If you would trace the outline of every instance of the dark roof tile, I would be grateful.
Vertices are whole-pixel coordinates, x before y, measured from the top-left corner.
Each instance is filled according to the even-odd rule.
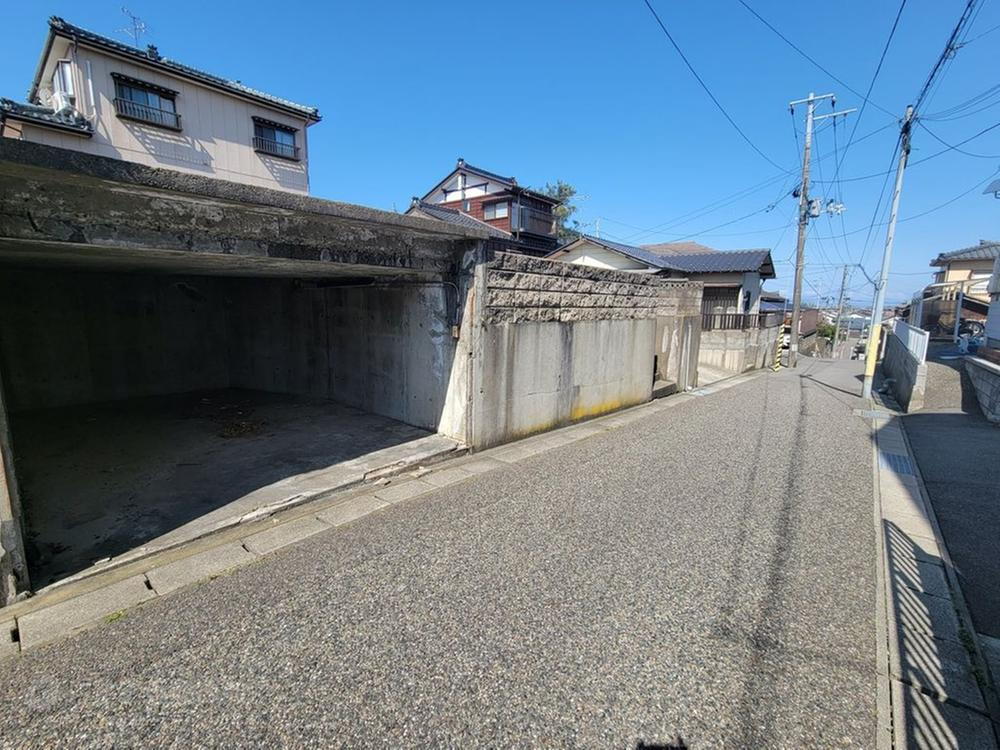
[[[492,236],[509,240],[513,235],[494,226],[455,209],[440,206],[414,198],[410,208],[406,213],[418,212],[432,218],[447,222],[465,228],[485,230]]]
[[[979,244],[974,246],[939,254],[930,264],[932,266],[944,266],[953,261],[972,260],[986,260],[995,259],[1000,256],[1000,242],[981,240]]]
[[[90,135],[94,132],[91,124],[81,115],[75,111],[55,112],[52,108],[39,105],[18,102],[5,98],[0,98],[0,117],[10,117],[16,119],[78,132],[82,135]]]

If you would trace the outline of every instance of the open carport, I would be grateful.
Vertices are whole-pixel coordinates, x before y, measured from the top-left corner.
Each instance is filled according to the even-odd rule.
[[[74,574],[154,551],[327,491],[453,451],[465,440],[465,359],[457,354],[467,283],[482,238],[434,222],[130,165],[22,143],[0,143],[0,177],[7,186],[0,201],[0,431],[7,482],[0,509],[7,562],[20,590],[39,587]]]

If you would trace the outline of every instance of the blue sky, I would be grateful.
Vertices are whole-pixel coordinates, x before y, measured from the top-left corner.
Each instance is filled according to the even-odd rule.
[[[730,126],[688,72],[641,0],[480,3],[457,2],[287,3],[254,11],[254,3],[128,0],[150,28],[143,41],[157,44],[162,54],[275,94],[319,107],[325,119],[310,130],[311,176],[314,195],[401,211],[451,169],[457,156],[535,187],[560,178],[574,184],[581,195],[578,218],[609,238],[635,243],[689,239],[722,249],[772,247],[780,278],[768,286],[790,292],[796,201],[787,194],[796,183],[755,153]],[[837,109],[861,106],[860,98],[797,55],[734,0],[652,0],[662,19],[713,92],[756,145],[777,163],[797,171],[799,159],[788,102],[813,92],[838,94]],[[979,158],[951,151],[908,169],[900,215],[905,220],[969,192],[945,207],[899,224],[888,299],[899,300],[929,281],[928,261],[937,253],[1000,237],[1000,203],[974,188],[1000,169],[1000,127],[962,147]],[[866,91],[899,4],[894,0],[803,3],[747,0],[760,14],[856,91]],[[815,221],[807,247],[806,298],[836,294],[842,263],[862,261],[873,276],[881,260],[884,226],[874,229],[865,252],[865,241],[883,179],[877,178],[831,184],[814,185],[813,196],[842,198],[848,209],[842,217]],[[8,4],[2,12],[5,40],[0,68],[0,95],[22,99],[29,84],[51,14],[124,41],[121,0],[56,1]],[[965,0],[909,0],[871,99],[899,116],[916,96],[965,4]],[[1000,23],[1000,3],[984,0],[967,38],[923,112],[930,117],[965,101],[996,84],[996,48]],[[894,118],[869,105],[859,123],[856,138],[884,128],[849,149],[840,176],[857,177],[886,171],[896,139]],[[954,120],[926,119],[926,126],[952,145],[1000,121],[999,105]],[[817,131],[815,177],[830,180],[835,172],[834,141],[843,150],[856,116]],[[915,129],[911,163],[944,149],[926,130]],[[860,305],[871,299],[871,287],[855,272],[851,295]],[[722,200],[756,185],[757,189],[727,203]],[[797,111],[794,125],[801,130],[804,110]]]

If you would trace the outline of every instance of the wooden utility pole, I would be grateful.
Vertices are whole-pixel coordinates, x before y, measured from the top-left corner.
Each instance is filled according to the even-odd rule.
[[[865,399],[870,398],[880,343],[885,292],[891,260],[898,211],[905,169],[910,151],[911,129],[915,107],[908,105],[901,125],[900,142],[900,155],[898,163],[893,196],[880,274],[876,286],[876,292],[869,329],[862,395]]]
[[[804,263],[805,242],[809,220],[814,210],[809,199],[809,185],[810,159],[814,121],[844,115],[853,112],[856,108],[819,116],[814,115],[816,101],[827,99],[835,100],[833,93],[816,96],[811,91],[807,98],[790,102],[790,109],[794,115],[795,105],[805,103],[807,107],[801,183],[799,190],[799,206],[798,229],[792,315],[789,348],[789,367],[797,367],[799,336],[799,323],[801,311],[801,298]]]

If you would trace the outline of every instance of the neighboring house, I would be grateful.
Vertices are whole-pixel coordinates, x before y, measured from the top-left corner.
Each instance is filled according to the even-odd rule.
[[[1000,350],[1000,256],[994,262],[993,273],[988,285],[988,291],[990,295],[990,304],[985,329],[989,347]]]
[[[964,294],[986,301],[988,300],[987,284],[992,274],[995,260],[1000,257],[1000,242],[981,240],[978,245],[939,254],[929,265],[940,269],[935,274],[934,283],[973,282],[962,284]]]
[[[505,250],[543,257],[558,246],[558,229],[554,208],[560,204],[559,200],[518,185],[515,177],[506,177],[470,165],[460,158],[455,168],[420,199],[415,198],[407,214],[418,214],[456,223],[455,212],[489,225],[507,236],[497,235],[497,240],[503,240]],[[451,210],[434,215],[430,212],[435,208]]]
[[[670,278],[683,278],[704,283],[702,308],[704,313],[724,314],[755,313],[760,311],[761,286],[764,280],[776,278],[769,249],[720,251],[691,243],[667,243],[663,245],[634,246],[586,235],[581,236],[548,255],[549,259],[603,268],[643,273],[654,273]]]
[[[444,221],[460,227],[481,229],[486,231],[490,234],[492,239],[486,242],[495,249],[503,251],[516,244],[512,233],[498,228],[491,223],[478,219],[455,208],[450,208],[443,205],[426,202],[417,197],[413,197],[409,208],[406,212],[407,215],[416,216]]]
[[[935,273],[933,282],[915,294],[905,313],[911,324],[928,331],[935,338],[957,338],[963,331],[975,335],[983,331],[989,304],[988,285],[995,261],[1000,255],[1000,242],[981,240],[978,245],[939,254],[929,265],[939,269]]]
[[[320,120],[318,110],[254,90],[237,81],[228,80],[162,57],[154,45],[142,50],[72,25],[55,16],[49,20],[49,33],[31,85],[27,104],[0,98],[0,132],[2,136],[257,186],[307,193],[309,189],[307,128]]]

